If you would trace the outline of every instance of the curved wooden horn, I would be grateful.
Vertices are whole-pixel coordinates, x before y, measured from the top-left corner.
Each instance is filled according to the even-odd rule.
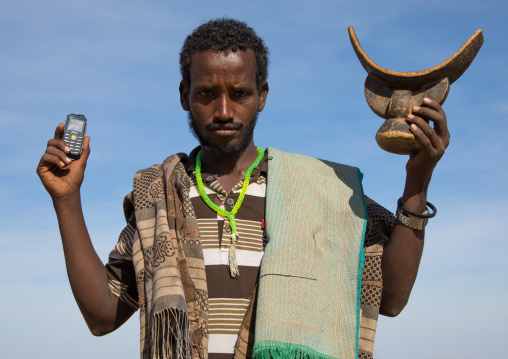
[[[435,82],[447,77],[451,84],[462,75],[472,62],[483,44],[483,37],[482,30],[477,30],[463,46],[453,55],[445,61],[436,66],[426,70],[410,72],[399,72],[386,69],[378,65],[369,58],[360,45],[352,26],[349,26],[348,30],[351,42],[355,52],[359,60],[366,71],[391,86],[397,88],[417,89],[424,85]]]

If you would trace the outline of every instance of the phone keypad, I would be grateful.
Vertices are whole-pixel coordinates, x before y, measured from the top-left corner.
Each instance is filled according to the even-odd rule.
[[[63,139],[70,148],[71,152],[69,156],[70,158],[75,159],[79,158],[82,151],[82,137],[78,135],[66,133],[63,138]]]

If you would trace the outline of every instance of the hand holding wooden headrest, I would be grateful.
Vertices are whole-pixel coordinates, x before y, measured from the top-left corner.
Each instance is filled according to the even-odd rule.
[[[477,30],[473,36],[452,56],[440,64],[427,70],[408,72],[399,72],[386,69],[378,65],[369,58],[361,47],[352,26],[349,29],[350,40],[360,62],[368,74],[365,84],[365,96],[370,107],[378,116],[387,119],[376,134],[376,141],[381,148],[389,152],[399,154],[408,154],[419,150],[419,144],[410,131],[405,119],[411,112],[412,107],[421,105],[424,97],[428,97],[443,104],[448,94],[450,85],[462,75],[472,62],[483,44],[483,35],[481,30]]]

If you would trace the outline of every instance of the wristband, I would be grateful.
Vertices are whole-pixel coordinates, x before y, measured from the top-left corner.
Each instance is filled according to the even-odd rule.
[[[426,206],[432,210],[431,214],[428,209],[423,213],[416,213],[409,210],[405,208],[402,204],[402,196],[397,203],[397,208],[396,217],[399,222],[408,227],[414,229],[419,230],[423,230],[427,224],[429,218],[432,218],[436,215],[437,211],[436,207],[427,201]],[[413,216],[417,218],[412,218],[407,215]]]

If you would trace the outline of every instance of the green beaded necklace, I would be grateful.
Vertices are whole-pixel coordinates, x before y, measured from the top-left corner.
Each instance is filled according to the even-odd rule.
[[[229,212],[213,203],[206,193],[201,176],[201,162],[202,150],[199,151],[196,157],[196,165],[195,170],[196,178],[200,194],[206,204],[224,218],[228,217],[232,233],[231,236],[231,244],[229,252],[229,263],[230,273],[232,277],[237,277],[239,273],[236,257],[236,243],[239,237],[236,228],[235,216],[241,205],[247,191],[252,171],[259,163],[264,156],[264,149],[257,147],[259,154],[257,158],[251,166],[247,169],[239,197],[233,209]]]

